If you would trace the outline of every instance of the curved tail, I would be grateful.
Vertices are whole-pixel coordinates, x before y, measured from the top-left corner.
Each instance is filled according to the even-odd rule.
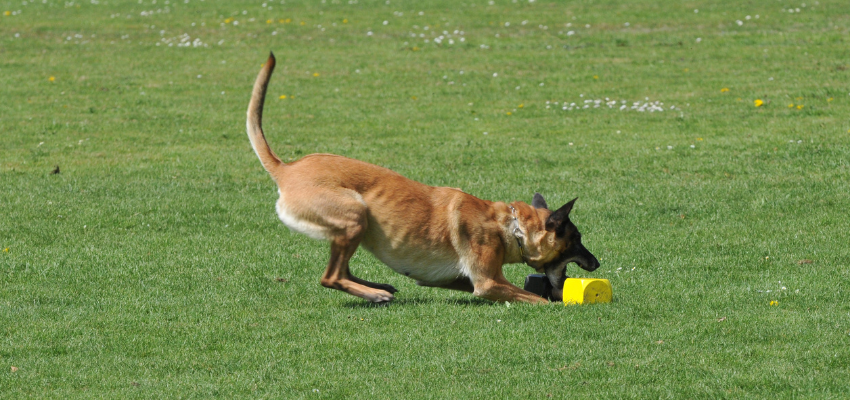
[[[263,108],[267,87],[273,70],[275,66],[275,57],[271,52],[268,60],[263,66],[255,81],[252,94],[247,113],[247,131],[250,141],[255,152],[259,158],[264,168],[270,173],[277,167],[284,164],[269,147],[264,135],[262,128],[262,116]]]

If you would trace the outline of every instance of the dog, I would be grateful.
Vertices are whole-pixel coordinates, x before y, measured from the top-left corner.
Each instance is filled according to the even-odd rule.
[[[262,113],[267,87],[277,60],[271,53],[255,80],[247,114],[247,132],[254,151],[278,187],[279,197],[276,203],[276,211],[281,221],[293,231],[330,242],[330,259],[320,281],[322,286],[339,290],[375,303],[392,302],[397,289],[390,285],[367,281],[352,275],[349,262],[360,245],[393,270],[415,280],[418,285],[465,291],[492,301],[547,303],[546,299],[512,285],[503,275],[503,264],[521,262],[546,275],[554,287],[550,298],[561,300],[567,264],[573,262],[589,272],[599,267],[599,261],[582,245],[580,232],[568,218],[576,198],[554,211],[550,211],[543,196],[536,192],[530,205],[517,201],[509,204],[482,200],[455,188],[433,187],[408,179],[393,171],[376,165],[332,154],[312,154],[290,163],[284,163],[270,148],[262,130]]]

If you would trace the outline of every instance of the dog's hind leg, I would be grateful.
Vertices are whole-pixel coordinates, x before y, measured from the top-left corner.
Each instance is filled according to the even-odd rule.
[[[377,283],[361,279],[353,275],[349,271],[349,276],[351,280],[359,284],[372,288],[377,289],[384,290],[392,294],[393,294],[399,291],[393,285]]]
[[[357,278],[352,276],[349,271],[349,261],[356,250],[360,240],[358,237],[355,241],[343,240],[333,240],[331,243],[331,257],[326,270],[321,279],[321,284],[326,287],[343,291],[352,295],[360,297],[376,303],[382,303],[391,301],[395,298],[389,291],[378,288],[374,288],[358,282],[365,282]]]
[[[396,289],[389,285],[379,285],[357,278],[350,273],[349,261],[356,251],[364,235],[367,225],[367,206],[362,202],[362,198],[354,192],[327,191],[323,197],[323,201],[313,202],[309,206],[315,216],[320,216],[322,220],[320,224],[327,227],[328,237],[331,243],[331,256],[326,269],[321,279],[321,284],[326,287],[340,290],[376,303],[390,302],[394,299],[392,292]]]

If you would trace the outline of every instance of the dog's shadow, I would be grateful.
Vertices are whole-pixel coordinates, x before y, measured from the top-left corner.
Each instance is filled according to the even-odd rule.
[[[378,304],[369,302],[364,300],[353,300],[345,302],[343,306],[347,308],[354,309],[386,308],[391,307],[406,307],[435,304],[436,303],[452,306],[492,306],[498,303],[483,299],[477,298],[447,298],[439,299],[418,297],[416,298],[397,298],[391,302]]]

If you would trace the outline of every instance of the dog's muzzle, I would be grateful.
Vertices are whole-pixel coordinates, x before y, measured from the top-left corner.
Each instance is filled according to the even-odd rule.
[[[580,248],[574,255],[547,265],[543,268],[546,275],[553,287],[551,297],[553,301],[560,301],[563,297],[563,287],[567,278],[566,271],[566,266],[570,263],[576,263],[578,266],[587,271],[594,271],[601,265],[596,257],[585,248],[579,244]]]

